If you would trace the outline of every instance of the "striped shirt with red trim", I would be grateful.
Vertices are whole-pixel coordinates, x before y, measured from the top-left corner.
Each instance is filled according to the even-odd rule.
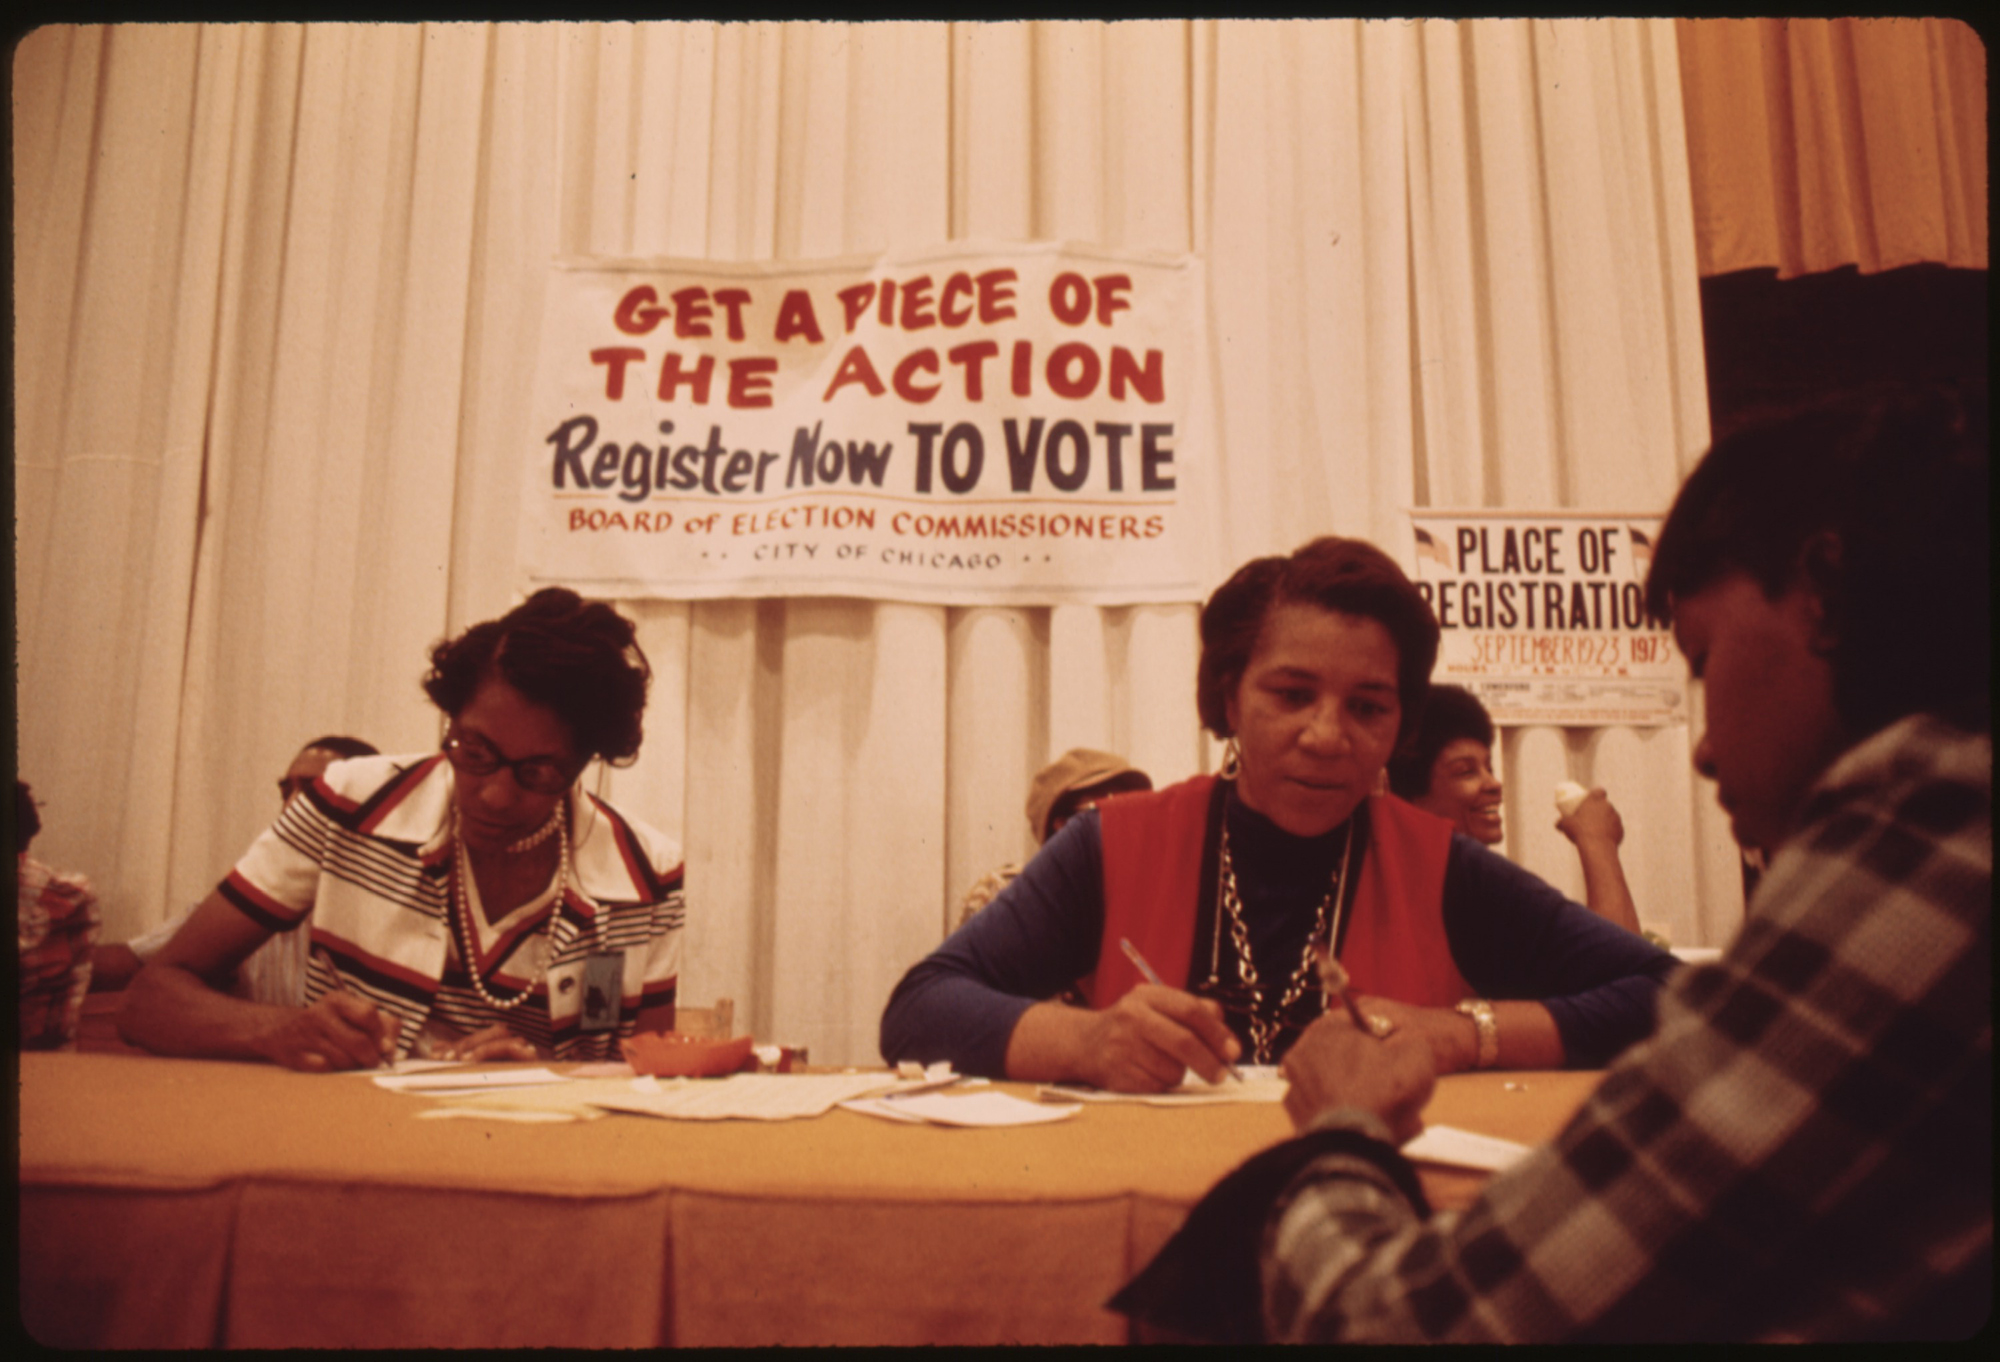
[[[564,1061],[617,1058],[616,1039],[634,1034],[640,1012],[675,1001],[685,917],[682,853],[671,839],[580,790],[571,805],[571,879],[563,899],[504,935],[482,959],[481,976],[498,996],[512,998],[534,977],[554,938],[555,955],[527,1002],[503,1012],[475,994],[449,943],[453,858],[448,828],[453,770],[438,754],[428,756],[366,757],[335,763],[254,843],[219,887],[226,900],[274,933],[304,929],[311,932],[305,1003],[339,988],[366,998],[399,1020],[398,1058],[410,1052],[427,1021],[467,1033],[498,1021]],[[623,952],[623,988],[615,1031],[587,1033],[579,1029],[585,959],[600,950]]]

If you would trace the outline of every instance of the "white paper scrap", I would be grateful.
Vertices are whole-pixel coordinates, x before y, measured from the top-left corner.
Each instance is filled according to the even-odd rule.
[[[1530,1152],[1530,1146],[1449,1126],[1431,1126],[1400,1148],[1403,1155],[1410,1160],[1499,1172]]]
[[[472,1094],[444,1095],[449,1108],[474,1112],[519,1111],[566,1113],[578,1119],[597,1119],[610,1109],[597,1099],[613,1101],[637,1091],[666,1092],[696,1080],[670,1078],[665,1085],[649,1078],[626,1078],[573,1079],[563,1084],[494,1089]],[[427,1092],[426,1097],[441,1095]]]
[[[780,1120],[820,1116],[841,1102],[892,1086],[896,1080],[887,1072],[817,1074],[737,1074],[721,1079],[700,1081],[652,1094],[628,1089],[624,1093],[592,1094],[588,1100],[607,1109],[675,1119],[717,1120],[726,1119]]]
[[[568,1083],[569,1079],[545,1067],[536,1066],[527,1068],[512,1068],[475,1072],[454,1071],[446,1073],[421,1072],[393,1075],[377,1075],[374,1080],[377,1086],[394,1091],[435,1096],[489,1091],[493,1089]]]
[[[1225,1076],[1220,1083],[1210,1084],[1192,1072],[1187,1073],[1180,1087],[1159,1093],[1123,1093],[1070,1084],[1043,1085],[1036,1091],[1044,1100],[1131,1103],[1166,1106],[1182,1106],[1236,1103],[1281,1103],[1289,1086],[1274,1066],[1238,1065],[1243,1081]]]
[[[928,1093],[913,1097],[861,1099],[840,1104],[846,1109],[899,1121],[919,1120],[932,1124],[963,1127],[999,1127],[1047,1123],[1072,1117],[1081,1108],[1080,1104],[1056,1105],[1045,1102],[1030,1102],[1011,1095],[990,1091],[961,1094]]]
[[[464,1061],[417,1058],[406,1058],[392,1064],[371,1069],[357,1069],[336,1071],[344,1076],[377,1078],[385,1076],[397,1076],[429,1072],[441,1069],[467,1067]]]
[[[489,1106],[458,1105],[429,1107],[415,1113],[418,1119],[479,1118],[520,1123],[564,1123],[600,1119],[607,1113],[588,1107],[569,1109],[543,1109]]]

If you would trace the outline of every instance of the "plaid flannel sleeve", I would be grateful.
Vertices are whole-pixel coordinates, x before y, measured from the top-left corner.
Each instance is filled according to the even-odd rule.
[[[1979,1326],[1991,1301],[1990,743],[1917,718],[1887,729],[1837,762],[1808,802],[1799,831],[1772,865],[1741,935],[1718,964],[1684,971],[1662,998],[1657,1034],[1618,1063],[1561,1136],[1503,1175],[1465,1212],[1422,1221],[1362,1160],[1321,1158],[1294,1180],[1267,1221],[1264,1257],[1265,1331],[1271,1339],[1622,1340],[1953,1337]]]

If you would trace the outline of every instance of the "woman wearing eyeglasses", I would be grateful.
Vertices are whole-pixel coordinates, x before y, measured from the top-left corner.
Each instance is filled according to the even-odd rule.
[[[369,757],[337,763],[286,809],[132,985],[118,1023],[127,1040],[162,1053],[269,1060],[306,1071],[369,1067],[413,1054],[471,1060],[612,1058],[619,1036],[672,1028],[684,913],[681,854],[675,843],[582,790],[578,779],[593,758],[624,765],[636,757],[650,671],[630,623],[608,605],[548,587],[504,616],[436,645],[423,687],[447,719],[441,752],[422,757]],[[220,987],[237,963],[277,931],[312,933],[305,1008],[266,1007],[228,996]]]

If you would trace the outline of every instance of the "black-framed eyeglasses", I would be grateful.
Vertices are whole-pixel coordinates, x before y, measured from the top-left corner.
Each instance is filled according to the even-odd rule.
[[[563,794],[574,781],[577,772],[551,758],[538,756],[515,760],[505,759],[479,738],[448,734],[441,748],[454,768],[468,775],[485,777],[507,768],[521,789],[538,795],[553,796]]]

